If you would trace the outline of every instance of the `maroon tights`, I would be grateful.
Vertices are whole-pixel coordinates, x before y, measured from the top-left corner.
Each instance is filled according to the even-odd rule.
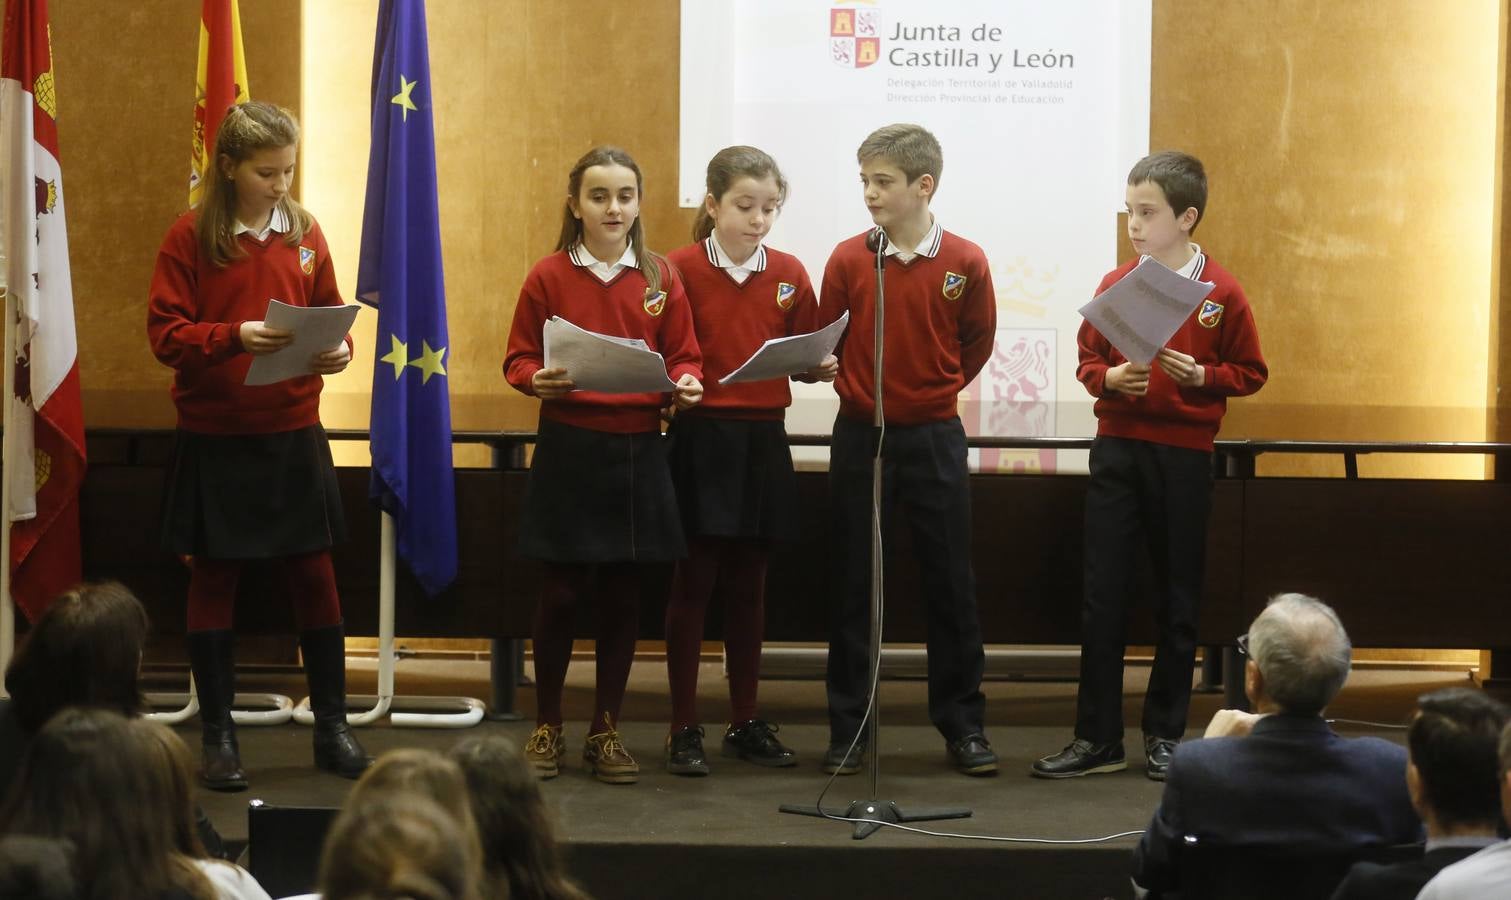
[[[689,556],[677,564],[667,608],[665,627],[669,683],[673,707],[672,730],[699,725],[696,709],[697,682],[706,608],[716,589],[724,601],[724,638],[731,703],[731,723],[738,724],[755,718],[760,652],[763,638],[765,582],[769,552],[765,541],[728,538],[696,537],[689,540]]]
[[[537,702],[537,724],[562,725],[562,697],[567,669],[571,658],[577,606],[588,599],[596,601],[597,622],[595,707],[589,734],[600,733],[617,724],[636,645],[642,567],[634,563],[579,564],[546,563],[542,593],[534,621],[533,646]]]
[[[283,569],[298,628],[302,631],[336,625],[341,622],[340,606],[329,550],[320,550],[309,553],[285,557],[278,561]],[[187,627],[190,632],[231,629],[239,576],[244,560],[218,560],[195,557],[192,562],[188,600]]]

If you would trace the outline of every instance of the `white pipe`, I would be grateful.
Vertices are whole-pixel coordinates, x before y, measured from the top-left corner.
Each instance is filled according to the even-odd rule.
[[[1,283],[5,294],[3,408],[4,447],[0,451],[0,495],[0,525],[4,525],[0,532],[0,583],[0,674],[7,669],[13,654],[15,639],[15,615],[11,595],[11,553],[12,521],[11,479],[6,474],[15,461],[11,459],[13,436],[12,422],[14,399],[14,381],[16,325],[17,308],[14,294]],[[0,243],[0,277],[4,270],[3,243]],[[9,696],[3,686],[3,677],[0,677],[0,695]],[[8,191],[11,178],[0,178]],[[0,203],[9,201],[0,198]]]

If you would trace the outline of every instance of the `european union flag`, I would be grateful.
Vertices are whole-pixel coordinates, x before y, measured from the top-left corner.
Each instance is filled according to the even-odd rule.
[[[445,366],[448,338],[437,198],[431,90],[423,0],[381,0],[373,70],[371,147],[357,287],[358,298],[378,310],[377,343],[371,410],[372,500],[396,519],[398,552],[427,592],[434,596],[456,579],[456,524],[449,399]]]

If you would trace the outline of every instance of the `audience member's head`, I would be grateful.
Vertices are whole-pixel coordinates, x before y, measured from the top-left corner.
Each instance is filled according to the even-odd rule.
[[[417,748],[401,748],[384,753],[360,778],[349,796],[348,805],[365,803],[370,799],[404,791],[426,797],[471,826],[471,809],[467,794],[467,782],[459,766],[438,752]]]
[[[140,743],[140,750],[151,762],[143,769],[142,776],[149,780],[148,790],[157,798],[153,812],[144,817],[144,823],[165,830],[165,838],[177,853],[196,859],[208,858],[196,824],[194,786],[196,782],[191,754],[186,744],[168,726],[143,718],[130,720],[127,727],[133,739]]]
[[[323,900],[473,900],[478,897],[479,871],[477,856],[468,849],[476,837],[469,834],[470,821],[459,821],[452,813],[424,795],[402,790],[384,795],[372,792],[363,797],[352,796],[337,818],[325,843],[318,884]]]
[[[56,598],[30,629],[5,673],[5,686],[11,697],[19,722],[26,731],[34,733],[59,710],[69,706],[101,707],[129,716],[137,715],[143,705],[137,678],[149,620],[137,597],[119,582],[101,582],[82,585]]]
[[[583,900],[587,895],[566,876],[557,852],[553,827],[536,777],[511,741],[497,736],[473,736],[460,741],[448,754],[465,772],[473,814],[483,848],[484,865],[493,883],[508,885],[511,900]]]
[[[1351,662],[1351,644],[1340,620],[1331,608],[1317,599],[1302,594],[1289,593],[1276,596],[1253,622],[1248,633],[1249,663],[1246,669],[1246,690],[1257,708],[1271,707],[1292,715],[1320,715],[1341,689],[1348,676]]]
[[[89,898],[159,896],[173,892],[193,898],[213,898],[213,889],[184,848],[185,839],[176,826],[170,787],[172,776],[164,771],[164,739],[155,730],[164,727],[102,709],[67,708],[48,721],[29,744],[16,785],[0,815],[0,835],[24,835],[67,840],[74,846],[74,872],[82,896]],[[187,843],[195,846],[191,831]]]
[[[1431,829],[1456,832],[1468,830],[1493,835],[1499,825],[1501,768],[1498,752],[1500,737],[1509,717],[1507,707],[1479,690],[1468,688],[1449,688],[1424,695],[1418,699],[1418,710],[1408,730],[1409,763],[1406,776],[1413,804]]]
[[[0,838],[0,900],[79,900],[81,896],[74,874],[74,853],[72,844],[68,840],[18,835]]]
[[[1503,819],[1506,823],[1511,824],[1511,723],[1507,724],[1501,735],[1499,744],[1500,798]]]

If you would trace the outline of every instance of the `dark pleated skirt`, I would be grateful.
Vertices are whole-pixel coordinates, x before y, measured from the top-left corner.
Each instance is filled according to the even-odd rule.
[[[740,420],[703,415],[683,415],[674,420],[671,429],[671,469],[686,532],[690,535],[745,538],[790,539],[798,532],[795,473],[783,421]]]
[[[667,462],[667,440],[658,432],[625,434],[592,430],[541,418],[526,492],[519,548],[524,557],[567,563],[666,562],[685,557],[686,547]]]
[[[217,435],[178,430],[168,468],[161,512],[161,545],[170,552],[214,559],[266,559],[311,552],[329,547],[347,537],[341,502],[327,435],[320,425],[288,432],[250,435]]]

